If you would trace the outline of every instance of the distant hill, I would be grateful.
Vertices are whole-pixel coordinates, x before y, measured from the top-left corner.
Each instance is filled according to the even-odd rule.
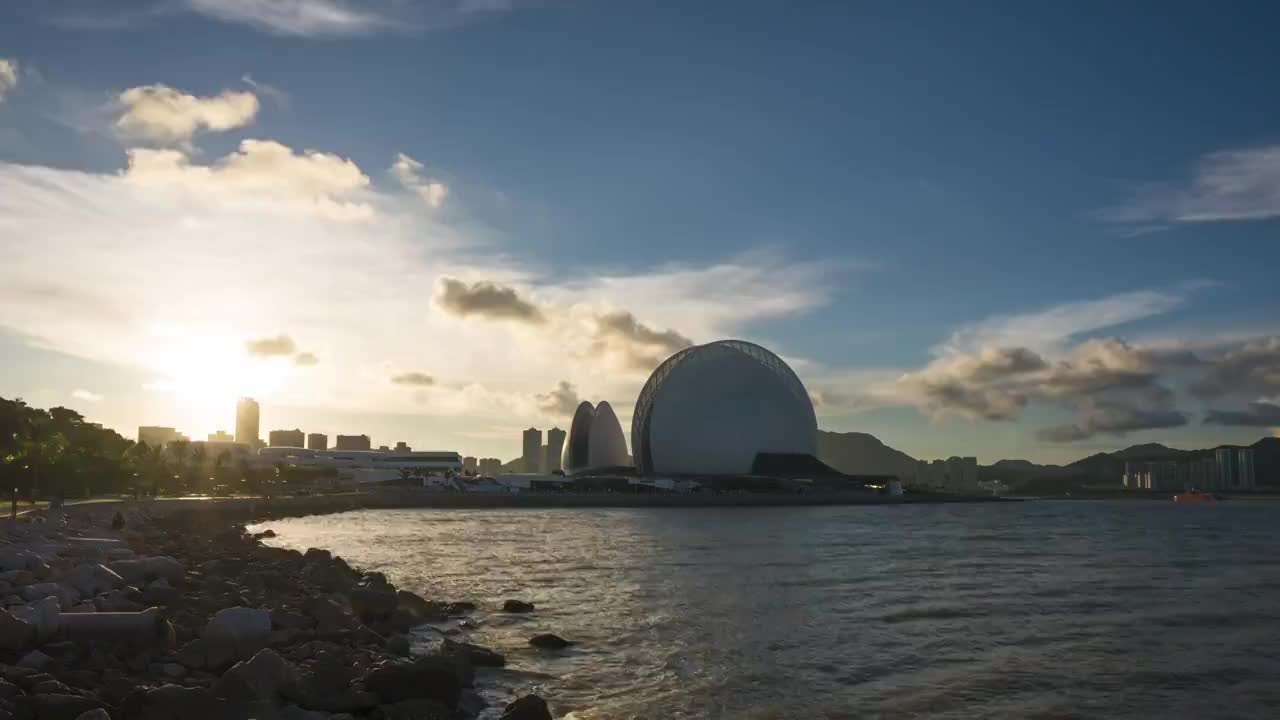
[[[886,445],[870,434],[855,432],[838,433],[819,430],[818,435],[818,459],[843,473],[854,475],[895,475],[901,478],[914,478],[916,460],[907,454]]]

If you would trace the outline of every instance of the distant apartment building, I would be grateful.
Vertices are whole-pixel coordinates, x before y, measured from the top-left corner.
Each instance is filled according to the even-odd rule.
[[[236,416],[235,441],[256,447],[260,444],[260,406],[255,400],[246,397],[239,400],[236,406]]]
[[[499,458],[483,458],[478,461],[478,471],[480,475],[489,476],[494,476],[501,472],[502,463]]]
[[[268,439],[268,445],[274,447],[294,447],[301,448],[305,447],[305,434],[299,429],[291,430],[274,430],[269,432]]]
[[[566,436],[566,432],[556,427],[554,427],[547,432],[547,443],[545,447],[545,457],[543,470],[548,473],[554,472],[562,469],[562,458],[563,448]]]
[[[235,441],[234,435],[221,430],[219,430],[207,435],[207,442],[224,443],[230,443]]]
[[[956,492],[975,492],[979,490],[977,473],[978,465],[976,457],[952,457],[945,460],[917,461],[914,485],[919,487]]]
[[[529,428],[523,432],[523,443],[522,462],[524,473],[542,473],[542,462],[544,458],[542,447],[542,432],[535,428]]]
[[[478,461],[476,457],[472,456],[468,456],[463,458],[463,471],[474,475],[478,470]]]
[[[328,450],[328,440],[327,435],[320,433],[311,433],[307,435],[307,449],[316,450]]]
[[[181,434],[171,427],[155,426],[140,426],[138,430],[138,442],[145,444],[150,447],[164,447],[173,442],[182,438]]]
[[[1192,489],[1211,491],[1232,490],[1250,490],[1256,487],[1254,452],[1252,448],[1230,448],[1224,447],[1215,449],[1213,457],[1179,461],[1126,462],[1123,481],[1125,489],[1165,492],[1177,492]]]
[[[391,450],[390,446],[385,445],[381,445],[376,449],[380,452],[390,452]]]
[[[337,435],[335,438],[335,450],[371,450],[371,441],[368,435]]]
[[[402,441],[398,441],[394,448],[394,452],[411,452],[412,450],[410,446],[406,443]]]

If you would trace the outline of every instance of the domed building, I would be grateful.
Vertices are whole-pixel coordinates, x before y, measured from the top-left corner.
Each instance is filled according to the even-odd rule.
[[[652,374],[640,393],[632,419],[631,446],[637,470],[643,474],[752,475],[758,458],[790,457],[812,459],[817,449],[817,423],[812,401],[802,383],[784,361],[763,347],[739,340],[724,340],[682,350],[668,358]]]
[[[563,470],[570,474],[588,469],[623,466],[629,464],[625,436],[616,415],[607,401],[603,401],[596,406],[584,400],[575,412],[565,444],[562,461]]]

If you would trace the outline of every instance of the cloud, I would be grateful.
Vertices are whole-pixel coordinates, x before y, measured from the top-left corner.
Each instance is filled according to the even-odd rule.
[[[296,353],[296,344],[290,336],[284,334],[272,337],[246,341],[245,346],[246,351],[249,355],[257,357],[274,357],[290,355]]]
[[[1221,350],[1211,355],[1208,372],[1191,386],[1191,391],[1198,397],[1210,399],[1233,395],[1254,396],[1268,396],[1280,394],[1280,335],[1250,339]]]
[[[1227,426],[1268,427],[1280,427],[1280,406],[1272,402],[1254,402],[1249,404],[1247,409],[1240,411],[1218,410],[1212,409],[1207,412],[1204,420],[1204,424],[1215,424]]]
[[[183,0],[190,10],[222,21],[245,24],[276,34],[309,36],[318,35],[346,35],[366,33],[395,25],[391,18],[371,11],[354,9],[349,3],[338,0]]]
[[[1128,204],[1099,213],[1103,219],[1115,222],[1142,224],[1161,223],[1190,223],[1257,220],[1280,217],[1280,145],[1267,145],[1252,148],[1228,150],[1210,153],[1200,159],[1189,182],[1183,185],[1167,183],[1150,184],[1137,189]]]
[[[357,198],[369,186],[369,179],[354,162],[336,155],[312,150],[298,152],[276,141],[248,139],[241,142],[238,149],[219,160],[207,165],[194,164],[189,156],[179,150],[135,148],[128,151],[128,167],[122,176],[128,181],[149,188],[181,188],[203,195],[217,195],[250,205],[258,205],[285,202],[334,220],[367,220],[374,212],[373,207]]]
[[[432,209],[437,209],[442,206],[449,192],[448,187],[441,181],[425,178],[422,174],[423,165],[404,153],[399,153],[390,170],[404,188],[415,193]]]
[[[287,108],[290,100],[288,93],[281,89],[273,85],[256,80],[253,76],[247,73],[241,76],[241,81],[253,88],[256,94],[262,97],[270,98],[276,102],[278,106]]]
[[[7,94],[17,87],[19,81],[18,64],[16,60],[0,58],[0,102],[2,102],[6,94]]]
[[[319,363],[319,359],[314,353],[308,352],[301,352],[294,356],[294,365],[300,367],[313,367]]]
[[[448,313],[462,317],[479,317],[493,319],[508,319],[527,323],[540,324],[546,322],[546,317],[541,309],[534,303],[521,297],[514,288],[487,281],[467,283],[452,277],[443,277],[438,280],[435,297],[437,305]]]
[[[573,383],[561,380],[556,388],[546,393],[541,393],[536,396],[539,410],[549,416],[571,416],[575,411],[581,400]]]
[[[598,354],[620,354],[628,367],[640,370],[651,370],[672,354],[693,344],[691,339],[674,330],[656,330],[638,321],[631,312],[619,310],[601,313],[595,316],[594,321],[596,329],[591,352]]]
[[[400,385],[423,387],[435,385],[435,378],[427,373],[412,371],[394,375],[389,379],[393,384]]]
[[[143,139],[164,143],[183,143],[191,140],[195,133],[202,131],[219,132],[246,126],[254,120],[260,107],[258,99],[252,92],[226,90],[216,96],[198,97],[161,84],[130,88],[120,94],[117,100],[120,114],[115,124],[116,129],[123,137]]]
[[[103,399],[103,395],[82,388],[78,388],[71,391],[70,396],[75,399],[93,403],[99,402]]]

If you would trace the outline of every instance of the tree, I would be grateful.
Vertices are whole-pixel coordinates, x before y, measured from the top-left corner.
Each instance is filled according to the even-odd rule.
[[[57,431],[52,418],[42,410],[28,412],[19,420],[16,433],[10,443],[10,448],[4,458],[6,464],[18,469],[18,477],[25,482],[28,497],[33,503],[37,493],[44,489],[41,482],[41,471],[59,463],[68,446],[66,437]]]
[[[174,458],[175,470],[174,478],[179,481],[185,476],[187,459],[190,457],[191,449],[190,442],[186,440],[175,440],[169,444],[168,449]]]
[[[192,466],[192,470],[188,478],[187,487],[189,491],[200,491],[207,484],[206,479],[205,469],[208,463],[208,451],[205,445],[201,444],[194,446],[191,452]]]

